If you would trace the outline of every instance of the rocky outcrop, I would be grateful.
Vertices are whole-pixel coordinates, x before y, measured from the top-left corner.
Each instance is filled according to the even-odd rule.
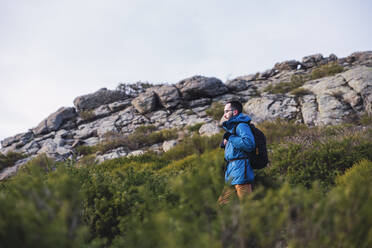
[[[171,109],[174,108],[181,103],[181,97],[179,91],[175,86],[171,85],[163,85],[163,86],[155,90],[155,91],[159,98],[162,106],[167,109]]]
[[[139,113],[144,114],[154,111],[157,106],[157,96],[154,91],[150,90],[149,90],[144,93],[142,93],[132,101],[132,104],[136,109]]]
[[[122,100],[124,100],[127,98],[127,94],[123,91],[115,90],[113,91],[106,88],[103,88],[94,93],[81,96],[75,98],[73,102],[75,106],[78,111],[89,110],[99,107],[99,106],[115,102]]]
[[[140,125],[152,125],[158,130],[184,127],[204,123],[198,131],[202,135],[213,135],[221,130],[216,122],[208,115],[206,110],[216,102],[223,104],[232,99],[240,100],[244,105],[244,111],[252,117],[253,122],[279,118],[291,120],[309,125],[325,125],[336,124],[352,120],[365,113],[372,115],[372,52],[357,52],[345,58],[339,58],[332,54],[328,57],[318,54],[307,56],[300,61],[290,60],[274,64],[274,68],[258,73],[238,77],[228,81],[224,84],[221,80],[211,77],[195,76],[182,80],[175,84],[151,85],[140,83],[129,85],[120,84],[116,90],[101,89],[94,93],[77,97],[74,101],[75,107],[63,107],[47,117],[36,127],[26,132],[2,140],[0,152],[5,154],[11,151],[23,153],[31,157],[44,153],[58,160],[62,160],[73,157],[76,146],[81,145],[93,146],[116,135],[129,135]],[[296,95],[291,93],[275,94],[269,94],[266,89],[269,85],[274,86],[284,82],[290,82],[293,76],[299,77],[309,75],[317,67],[330,63],[337,63],[344,67],[344,71],[335,75],[305,82],[302,87],[305,93]],[[120,147],[96,156],[98,161],[124,156],[139,154],[145,150],[130,151],[126,148]],[[167,150],[174,146],[178,141],[172,140],[145,148],[156,151]],[[3,173],[14,173],[20,165],[16,167],[7,168]],[[188,136],[187,132],[183,131],[183,136]],[[0,178],[7,176],[0,173]]]
[[[206,97],[212,97],[216,96],[221,95],[228,92],[228,88],[226,86],[222,81],[218,79],[213,77],[193,76],[193,77],[185,79],[176,84],[176,87],[180,89],[182,95],[185,100],[191,100]]]
[[[52,132],[58,130],[62,125],[62,124],[71,119],[75,117],[76,117],[76,112],[74,108],[70,107],[62,107],[54,113],[52,114],[40,123],[37,127],[32,130],[35,135],[39,135]]]

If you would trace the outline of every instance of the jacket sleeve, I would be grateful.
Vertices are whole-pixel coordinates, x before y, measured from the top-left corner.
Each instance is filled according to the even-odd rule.
[[[232,144],[234,148],[247,152],[250,152],[254,150],[255,146],[255,144],[254,137],[250,128],[248,124],[246,123],[239,123],[236,129],[236,135],[232,135],[230,136],[228,141]]]

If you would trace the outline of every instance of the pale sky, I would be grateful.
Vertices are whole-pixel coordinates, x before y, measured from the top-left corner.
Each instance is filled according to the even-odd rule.
[[[318,53],[328,56],[333,53],[340,57],[345,57],[356,51],[372,50],[372,2],[368,0],[314,0],[310,1],[286,0],[186,0],[61,0],[0,0],[0,84],[1,88],[0,105],[0,140],[28,130],[38,125],[43,119],[63,106],[73,106],[74,97],[94,92],[103,87],[115,89],[119,82],[132,83],[139,81],[147,81],[151,83],[175,83],[187,77],[195,75],[213,76],[225,81],[239,76],[263,71],[273,67],[275,63],[293,59],[300,60],[305,56]]]

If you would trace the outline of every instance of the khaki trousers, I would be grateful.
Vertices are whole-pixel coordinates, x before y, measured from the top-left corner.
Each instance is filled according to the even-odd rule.
[[[251,184],[237,184],[239,185],[227,186],[225,187],[222,192],[218,200],[218,204],[220,205],[224,205],[230,202],[234,194],[236,193],[240,201],[248,194],[252,192],[252,188]]]

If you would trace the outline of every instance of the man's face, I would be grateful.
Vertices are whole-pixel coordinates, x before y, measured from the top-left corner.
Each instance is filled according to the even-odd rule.
[[[233,116],[237,114],[238,111],[236,110],[232,110],[231,105],[230,103],[229,103],[225,105],[224,110],[224,117],[226,120],[230,120]]]

